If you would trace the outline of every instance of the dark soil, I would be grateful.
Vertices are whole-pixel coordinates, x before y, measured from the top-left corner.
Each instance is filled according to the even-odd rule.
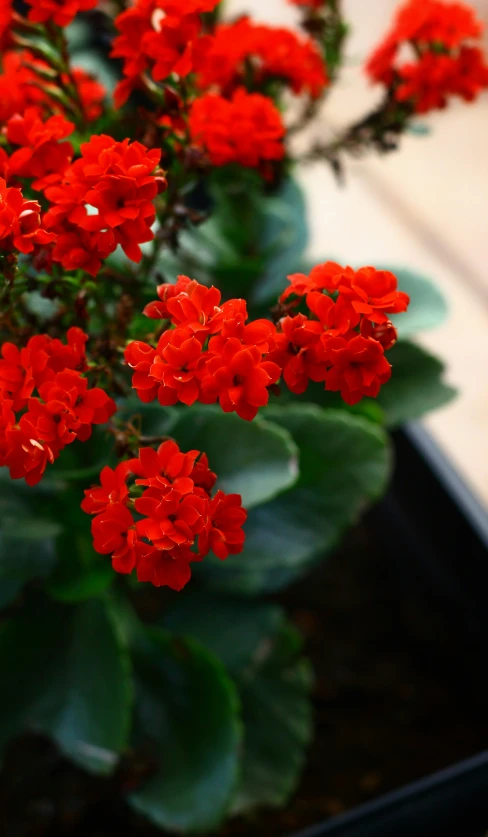
[[[398,559],[394,542],[389,549],[374,534],[375,527],[369,524],[355,531],[335,558],[281,598],[294,621],[303,632],[317,675],[314,697],[316,733],[299,791],[285,811],[263,812],[254,820],[236,820],[225,827],[218,837],[283,837],[481,751],[488,744],[486,637],[468,630],[466,606],[446,599],[413,562],[411,567]],[[133,780],[128,773],[120,782],[95,780],[64,762],[46,740],[28,737],[11,748],[0,782],[0,835],[6,837],[160,837],[161,833],[133,815],[121,800],[120,785],[127,789]]]

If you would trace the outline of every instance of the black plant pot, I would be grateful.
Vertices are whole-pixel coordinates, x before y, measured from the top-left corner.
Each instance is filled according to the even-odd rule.
[[[296,837],[482,837],[488,825],[488,751],[474,758],[392,793],[323,825],[302,832]]]
[[[473,701],[488,707],[488,679],[479,676],[488,643],[488,611],[486,605],[486,593],[488,586],[488,515],[427,432],[420,425],[413,425],[395,434],[396,466],[391,488],[387,496],[367,517],[367,528],[391,557],[392,570],[398,586],[406,585],[416,590],[423,589],[440,601],[459,633],[467,659],[460,660],[454,653],[451,663],[457,670],[463,689],[472,690]],[[481,754],[356,808],[325,823],[296,833],[296,837],[413,837],[480,837],[488,831],[488,749],[481,730],[479,744]],[[439,649],[449,659],[449,648]]]

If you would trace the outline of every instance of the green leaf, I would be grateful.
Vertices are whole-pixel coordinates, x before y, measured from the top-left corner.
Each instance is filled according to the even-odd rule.
[[[282,609],[275,605],[230,597],[220,597],[204,591],[190,591],[182,597],[178,597],[176,604],[164,615],[163,626],[181,635],[195,638],[213,654],[221,660],[233,675],[240,675],[260,651],[262,645],[270,640],[283,625],[284,617]]]
[[[22,581],[15,579],[8,579],[0,578],[0,611],[6,607],[14,601],[22,588]]]
[[[445,368],[441,361],[415,344],[400,340],[388,354],[388,359],[393,366],[392,378],[381,390],[377,400],[384,412],[387,425],[391,427],[419,418],[430,411],[446,405],[456,396],[456,390],[442,381]]]
[[[129,656],[119,636],[109,609],[100,601],[92,601],[73,609],[44,602],[31,602],[22,615],[3,623],[0,633],[0,668],[9,675],[3,679],[0,697],[0,745],[25,729],[37,729],[51,735],[65,754],[86,769],[99,774],[107,774],[112,771],[127,743],[132,697],[132,684]]]
[[[312,724],[309,692],[312,678],[309,664],[300,655],[302,643],[297,632],[286,624],[283,610],[275,605],[226,597],[219,597],[200,591],[192,591],[177,601],[164,618],[164,625],[181,635],[194,637],[222,661],[235,679],[241,696],[245,728],[241,776],[233,806],[234,813],[242,813],[260,805],[275,806],[284,804],[296,785],[303,766],[305,745],[309,742]]]
[[[262,221],[260,246],[268,257],[265,274],[252,293],[252,303],[257,305],[274,301],[287,285],[286,277],[292,272],[293,266],[297,265],[307,246],[308,239],[307,211],[303,191],[294,179],[288,178],[284,182],[280,190],[274,197],[267,200],[265,212]]]
[[[285,625],[258,661],[244,672],[239,681],[239,691],[241,699],[245,732],[242,776],[235,796],[232,810],[234,814],[242,814],[260,806],[281,807],[295,790],[303,768],[305,759],[305,749],[311,740],[312,728],[312,713],[309,695],[313,680],[310,664],[301,655],[301,639],[297,631],[290,625]]]
[[[168,830],[202,832],[217,826],[227,811],[237,776],[240,735],[239,710],[237,692],[221,663],[192,641],[175,639],[161,629],[151,628],[136,645],[134,658],[137,678],[136,731],[139,746],[144,746],[159,763],[160,769],[138,790],[131,795],[130,800],[134,807],[160,827]]]
[[[370,503],[378,498],[386,488],[391,466],[391,458],[387,435],[381,428],[364,419],[333,410],[323,410],[313,405],[303,405],[267,409],[266,415],[291,433],[300,450],[300,477],[296,486],[272,501],[252,509],[245,526],[246,540],[244,552],[223,562],[209,558],[196,569],[204,584],[218,590],[232,591],[242,595],[252,595],[280,589],[304,572],[309,566],[336,546],[346,529],[354,524]]]
[[[196,407],[180,411],[170,431],[183,450],[197,449],[208,454],[210,468],[218,474],[217,487],[228,493],[241,494],[244,507],[250,508],[272,499],[295,483],[298,476],[298,450],[290,434],[280,426],[258,418],[251,422],[245,422],[235,414],[225,414],[219,408]]]
[[[23,489],[3,474],[0,483],[0,580],[21,586],[26,581],[48,575],[55,563],[55,539],[62,527],[50,519],[34,517],[35,511],[40,513],[41,509],[36,507],[36,499],[39,504],[39,495],[33,494],[34,503],[30,505],[27,501],[28,495],[23,496]]]
[[[448,305],[442,293],[429,279],[408,269],[389,266],[383,266],[382,269],[391,271],[398,277],[399,290],[406,292],[410,297],[410,304],[407,312],[391,316],[391,320],[395,325],[402,340],[419,332],[432,329],[442,324],[448,315]]]

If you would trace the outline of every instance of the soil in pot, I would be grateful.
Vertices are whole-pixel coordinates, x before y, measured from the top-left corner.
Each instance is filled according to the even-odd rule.
[[[467,638],[465,604],[446,600],[413,561],[410,567],[396,557],[395,544],[380,543],[368,521],[351,534],[345,546],[326,564],[280,598],[296,625],[303,631],[316,673],[314,697],[316,731],[305,772],[297,794],[285,811],[264,812],[252,820],[234,820],[221,831],[218,837],[284,837],[481,751],[488,743],[486,704],[488,693],[485,653],[488,630]],[[126,772],[115,780],[97,781],[66,763],[46,740],[28,736],[10,747],[0,781],[0,832],[3,837],[121,837],[157,837],[162,834],[134,815],[123,803],[119,788],[134,779]]]

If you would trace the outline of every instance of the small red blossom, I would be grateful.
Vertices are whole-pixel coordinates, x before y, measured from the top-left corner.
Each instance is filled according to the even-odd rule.
[[[323,363],[316,350],[320,345],[320,336],[324,332],[320,322],[309,320],[304,314],[299,314],[294,317],[289,316],[282,319],[279,324],[280,329],[276,336],[276,349],[270,353],[269,359],[277,364],[282,370],[283,379],[291,391],[296,394],[301,394],[306,391],[309,380],[324,380],[325,373]]]
[[[176,328],[165,333],[159,342],[155,359],[149,371],[150,376],[161,383],[158,393],[159,400],[162,405],[170,406],[175,404],[179,401],[189,406],[197,400],[200,394],[200,387],[198,377],[201,361],[204,356],[201,343],[188,328]]]
[[[236,162],[245,167],[262,169],[266,173],[270,164],[281,160],[285,157],[284,140],[285,130],[279,111],[270,99],[259,94],[248,94],[244,89],[239,89],[233,95],[231,101],[217,94],[209,93],[195,100],[190,110],[189,127],[193,142],[204,149],[214,166],[221,166]]]
[[[23,114],[28,107],[37,107],[40,118],[48,118],[54,113],[64,113],[63,106],[59,100],[59,88],[52,82],[46,81],[42,76],[50,69],[47,64],[26,50],[18,51],[7,49],[2,56],[2,73],[0,73],[0,121],[4,123],[16,114]],[[82,68],[72,67],[72,75],[86,120],[91,121],[99,117],[103,110],[102,105],[106,95],[104,86]],[[60,80],[64,86],[72,81],[62,73]]]
[[[155,219],[154,199],[159,192],[159,181],[153,172],[159,161],[161,152],[157,149],[149,150],[137,142],[116,142],[110,136],[91,136],[90,142],[81,145],[81,156],[65,172],[62,183],[48,188],[45,193],[52,205],[45,217],[46,225],[58,234],[58,243],[53,252],[53,258],[69,270],[76,266],[84,266],[93,276],[99,270],[102,260],[120,244],[127,256],[134,261],[140,261],[142,254],[139,244],[154,238],[151,227]],[[88,205],[94,209],[90,214],[87,209]],[[83,259],[83,249],[87,255]]]
[[[222,559],[242,551],[245,537],[242,528],[247,516],[239,495],[226,495],[220,490],[210,498],[217,476],[209,469],[207,457],[196,450],[183,453],[174,441],[168,440],[157,449],[141,448],[137,457],[119,464],[115,470],[106,467],[101,474],[101,485],[86,489],[82,509],[93,515],[92,530],[95,550],[101,554],[112,554],[112,565],[116,572],[130,573],[135,567],[139,581],[180,591],[191,578],[190,563],[203,559],[210,550]],[[132,485],[127,484],[131,479],[137,496],[131,498]],[[129,508],[129,504],[137,513],[137,521]]]
[[[31,21],[35,23],[41,23],[52,22],[58,26],[63,27],[68,26],[79,12],[87,11],[96,7],[98,0],[61,0],[27,0],[27,3],[30,7],[27,17]]]
[[[161,81],[174,74],[184,78],[192,71],[207,47],[207,38],[202,37],[202,25],[200,14],[214,9],[219,0],[201,0],[201,2],[176,2],[172,0],[136,0],[133,6],[115,17],[115,25],[120,34],[113,41],[112,57],[122,58],[124,78],[118,85],[115,92],[115,101],[117,106],[122,106],[132,91],[141,85],[141,75],[148,72],[154,81]]]
[[[205,365],[205,373],[202,379],[203,400],[207,403],[213,403],[218,400],[223,412],[235,412],[242,418],[250,421],[257,415],[259,408],[267,405],[269,398],[269,387],[277,382],[282,371],[276,363],[264,359],[260,350],[255,346],[245,346],[236,338],[228,338],[220,353],[213,355],[212,339],[209,345],[210,356]]]
[[[444,108],[451,96],[458,96],[471,102],[482,89],[488,87],[488,68],[481,49],[471,42],[480,39],[483,27],[476,17],[472,8],[462,3],[439,0],[408,0],[397,12],[392,29],[370,58],[366,66],[366,72],[374,82],[385,84],[392,92],[397,101],[409,104],[415,112],[424,113],[434,109]],[[410,49],[411,59],[403,60],[405,48]]]
[[[376,397],[382,385],[388,381],[391,376],[391,366],[385,358],[383,349],[380,343],[373,339],[354,334],[349,340],[343,337],[335,337],[325,334],[322,340],[325,354],[325,362],[328,367],[325,376],[325,386],[328,391],[340,391],[342,399],[351,406],[357,403],[365,396]]]
[[[210,549],[220,560],[225,560],[229,554],[238,554],[242,551],[245,538],[242,527],[247,519],[247,511],[242,508],[241,497],[235,494],[225,495],[222,491],[218,491],[214,498],[210,501],[208,512],[208,523],[204,532],[199,541],[202,555],[206,554]]]
[[[36,245],[44,245],[52,243],[56,238],[55,234],[46,231],[41,224],[41,205],[36,201],[25,200],[20,189],[14,188],[7,188],[5,180],[0,177],[0,250],[7,250],[16,249],[23,253],[29,253],[33,251]]]
[[[11,117],[6,126],[7,139],[13,145],[22,146],[9,157],[9,168],[12,175],[33,179],[32,188],[42,190],[47,186],[60,180],[70,163],[73,155],[73,149],[70,142],[61,142],[73,132],[75,125],[60,115],[51,117],[44,123],[39,116],[36,108],[28,108],[22,116],[18,114]]]
[[[148,317],[154,319],[170,319],[170,313],[167,304],[170,299],[180,294],[184,291],[192,284],[193,280],[186,276],[180,275],[177,279],[176,283],[165,283],[157,287],[158,300],[150,303],[145,307],[143,313]]]
[[[297,94],[306,93],[314,98],[319,97],[328,83],[327,73],[322,55],[313,39],[300,37],[290,30],[253,23],[249,18],[244,17],[234,23],[219,25],[200,62],[197,66],[199,84],[202,90],[215,89],[228,96],[238,87],[244,84],[251,73],[253,89],[263,89],[269,80],[281,81]]]

